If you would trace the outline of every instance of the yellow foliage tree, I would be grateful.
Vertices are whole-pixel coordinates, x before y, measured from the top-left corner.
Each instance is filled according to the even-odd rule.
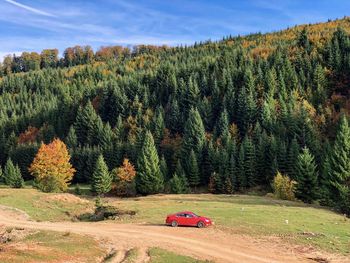
[[[292,180],[287,176],[282,175],[279,171],[277,174],[274,178],[273,184],[273,188],[275,197],[284,200],[295,200],[296,182]]]
[[[42,143],[30,167],[29,166],[29,171],[35,179],[38,188],[45,192],[55,192],[66,191],[70,181],[72,180],[75,170],[69,162],[70,158],[66,145],[59,139],[54,139],[51,143],[47,144]]]
[[[136,176],[136,172],[134,167],[130,162],[128,159],[124,159],[122,166],[117,168],[112,171],[114,178],[115,183],[114,188],[114,189],[118,195],[125,196],[129,196],[135,194],[135,184],[134,180]]]

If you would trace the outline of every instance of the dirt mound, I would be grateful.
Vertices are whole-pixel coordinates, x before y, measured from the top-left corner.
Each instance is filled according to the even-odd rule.
[[[89,201],[76,196],[72,194],[66,193],[61,193],[59,194],[52,194],[42,197],[42,200],[50,202],[55,201],[53,202],[59,201],[57,202],[62,202],[78,204],[85,204],[89,203]]]
[[[7,243],[13,241],[18,241],[23,239],[27,236],[33,232],[34,231],[26,229],[15,227],[17,228],[11,228],[1,227],[0,230],[0,244]]]

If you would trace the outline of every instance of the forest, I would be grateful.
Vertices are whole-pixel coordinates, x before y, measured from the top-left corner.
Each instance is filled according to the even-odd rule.
[[[3,181],[14,187],[22,187],[23,181],[31,181],[40,187],[40,176],[45,174],[45,181],[56,180],[52,175],[56,173],[63,181],[78,184],[91,184],[94,192],[101,194],[116,191],[123,195],[144,195],[164,192],[179,193],[206,191],[216,194],[245,193],[249,191],[273,191],[277,176],[292,188],[296,198],[307,203],[317,202],[322,205],[331,206],[350,215],[350,18],[346,18],[313,25],[302,25],[277,32],[244,36],[226,37],[219,41],[207,41],[188,46],[175,47],[140,45],[131,49],[120,46],[102,47],[95,52],[88,46],[77,46],[65,49],[61,58],[57,49],[47,49],[40,52],[23,52],[20,56],[12,55],[6,56],[0,66],[0,174]],[[65,162],[69,175],[47,171],[45,160],[51,164]],[[53,186],[40,188],[46,191],[64,191],[67,186]]]

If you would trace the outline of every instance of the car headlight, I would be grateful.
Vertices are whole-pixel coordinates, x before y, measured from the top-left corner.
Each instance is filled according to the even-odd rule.
[[[205,222],[210,222],[210,220],[206,219],[205,218]]]

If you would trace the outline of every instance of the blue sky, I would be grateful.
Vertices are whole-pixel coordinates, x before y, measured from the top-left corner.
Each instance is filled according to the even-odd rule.
[[[103,45],[132,45],[144,43],[149,44],[165,44],[170,45],[191,44],[197,41],[210,39],[217,40],[229,34],[233,35],[272,31],[303,23],[313,23],[341,17],[348,14],[350,7],[350,0],[344,0],[233,0],[229,1],[219,0],[105,0],[98,1],[64,0],[0,0],[0,60],[5,54],[26,51],[40,51],[45,48],[57,48],[62,52],[67,46],[82,45],[90,45],[95,49]]]

